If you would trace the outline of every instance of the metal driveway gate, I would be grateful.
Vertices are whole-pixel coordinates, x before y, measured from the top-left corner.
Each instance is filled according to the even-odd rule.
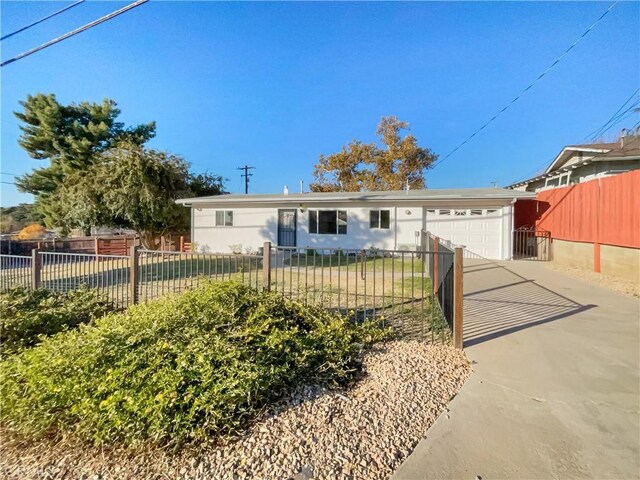
[[[514,230],[513,253],[513,259],[518,259],[540,261],[549,261],[551,257],[550,255],[551,241],[551,232],[546,230],[528,226],[524,226]]]

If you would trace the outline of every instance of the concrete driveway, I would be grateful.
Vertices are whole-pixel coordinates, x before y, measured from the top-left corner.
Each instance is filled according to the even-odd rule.
[[[539,262],[496,262],[465,259],[465,346],[475,372],[451,404],[449,415],[440,417],[395,475],[395,479],[451,478],[462,479],[534,478],[539,479],[597,478],[640,479],[640,300],[552,271]]]

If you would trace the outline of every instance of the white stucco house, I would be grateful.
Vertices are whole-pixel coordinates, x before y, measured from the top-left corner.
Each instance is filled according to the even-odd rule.
[[[509,259],[511,255],[514,204],[516,200],[535,198],[535,193],[495,188],[430,190],[283,194],[228,195],[182,199],[177,202],[191,209],[191,239],[200,251],[229,253],[233,250],[256,250],[269,240],[273,245],[294,247],[358,249],[375,247],[386,250],[412,250],[420,245],[421,232],[426,230],[489,259]]]

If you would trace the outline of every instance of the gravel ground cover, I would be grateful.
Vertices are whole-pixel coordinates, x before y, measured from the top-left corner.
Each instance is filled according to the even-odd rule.
[[[285,399],[265,414],[244,436],[224,445],[201,445],[177,454],[161,450],[134,453],[117,450],[90,448],[64,441],[57,444],[21,442],[4,436],[0,449],[0,476],[9,479],[294,479],[387,479],[408,455],[463,385],[471,370],[464,353],[447,345],[435,345],[414,341],[392,341],[376,346],[366,355],[364,376],[346,392],[327,391],[319,387],[308,386]]]
[[[576,278],[588,281],[604,287],[609,288],[623,294],[640,297],[640,282],[634,282],[630,280],[603,274],[574,267],[566,266],[552,262],[547,263],[548,268],[565,273]]]

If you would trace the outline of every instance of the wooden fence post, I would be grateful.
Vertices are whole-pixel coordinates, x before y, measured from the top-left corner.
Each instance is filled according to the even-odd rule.
[[[463,349],[463,248],[455,248],[454,259],[454,311],[453,332],[454,348]]]
[[[179,241],[179,250],[180,252],[184,252],[185,241],[184,236],[180,236]]]
[[[94,245],[95,255],[99,255],[100,253],[99,243],[99,239],[100,238],[96,237],[94,239]]]
[[[139,275],[139,247],[135,245],[130,248],[130,257],[129,261],[130,271],[129,285],[130,289],[130,304],[137,304],[139,299],[138,297]]]
[[[40,251],[38,248],[32,250],[31,270],[32,276],[31,281],[31,285],[33,289],[39,289],[41,282],[41,273],[42,265]]]
[[[263,247],[263,263],[262,267],[263,271],[263,290],[268,291],[270,290],[271,278],[271,242],[264,242]]]

